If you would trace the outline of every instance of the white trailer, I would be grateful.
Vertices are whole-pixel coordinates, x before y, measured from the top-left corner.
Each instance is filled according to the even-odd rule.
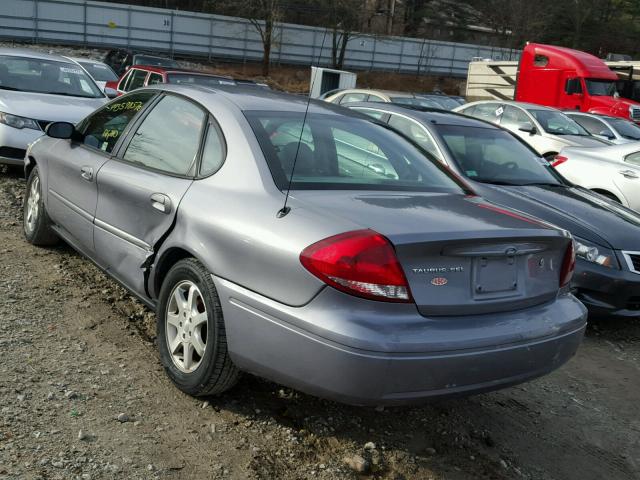
[[[472,61],[469,65],[466,90],[466,98],[469,102],[473,101],[493,99],[510,100],[514,99],[518,68],[518,61],[482,61]]]
[[[317,98],[329,91],[337,89],[346,89],[355,88],[357,77],[356,73],[345,71],[311,66],[310,93],[310,98]]]

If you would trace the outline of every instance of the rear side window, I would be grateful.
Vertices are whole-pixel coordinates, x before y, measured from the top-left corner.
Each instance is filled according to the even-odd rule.
[[[425,127],[412,120],[396,115],[392,114],[388,122],[388,124],[413,140],[419,145],[437,158],[442,159],[432,139],[430,134],[426,131]]]
[[[208,127],[203,150],[200,171],[200,176],[207,176],[216,172],[222,165],[225,159],[226,153],[226,145],[222,133],[214,122],[210,122]]]
[[[126,86],[124,91],[130,91],[144,86],[144,84],[147,74],[147,72],[143,70],[134,69]]]
[[[81,122],[77,127],[79,132],[83,134],[83,144],[110,154],[127,126],[140,110],[155,96],[155,92],[141,92],[124,96],[108,104]]]
[[[282,189],[286,188],[290,180],[292,189],[330,190],[335,189],[361,189],[391,191],[432,191],[460,193],[465,191],[461,184],[434,159],[428,156],[401,136],[389,129],[363,118],[340,115],[314,113],[308,115],[305,122],[303,112],[244,111],[259,142],[277,186]],[[302,142],[298,141],[302,131]]]
[[[518,108],[509,105],[505,105],[503,113],[500,120],[500,125],[505,127],[518,128],[522,126],[532,126],[531,120],[526,113]]]
[[[201,135],[205,117],[204,111],[193,103],[184,99],[172,95],[168,95],[160,100],[142,122],[136,131],[124,155],[124,160],[132,163],[172,174],[181,175],[188,175],[192,170],[200,144]]]
[[[363,93],[346,93],[340,100],[340,104],[365,101],[367,97],[367,95]]]
[[[483,104],[476,105],[472,113],[467,113],[477,118],[492,122],[497,123],[498,119],[502,114],[504,110],[501,104],[497,103],[489,103]]]
[[[629,155],[625,158],[625,162],[638,166],[640,166],[640,152],[636,152]]]

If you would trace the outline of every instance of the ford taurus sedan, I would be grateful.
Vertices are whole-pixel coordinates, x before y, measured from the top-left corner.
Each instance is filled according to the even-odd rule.
[[[357,113],[319,101],[307,106],[305,99],[251,88],[163,85],[123,95],[78,124],[55,123],[28,152],[24,229],[27,241],[41,246],[63,238],[157,311],[158,348],[167,374],[180,389],[192,395],[218,394],[230,388],[243,370],[313,394],[354,404],[403,404],[440,396],[486,391],[522,382],[558,368],[576,352],[585,328],[586,308],[567,290],[575,263],[571,235],[529,216],[499,208],[475,195],[464,183],[401,136]]]
[[[107,99],[91,77],[73,61],[63,57],[44,54],[25,49],[16,49],[2,48],[0,52],[0,163],[23,166],[25,153],[28,144],[43,134],[44,129],[48,123],[55,121],[77,122],[97,108],[106,103]]]
[[[487,122],[444,111],[427,111],[377,103],[354,103],[349,107],[373,116],[404,134],[472,184],[473,189],[486,199],[527,213],[569,230],[576,241],[577,265],[572,284],[578,298],[588,307],[591,314],[622,317],[640,317],[640,215],[579,186],[572,184],[558,174],[547,162],[511,133]],[[575,170],[591,171],[583,165]],[[605,147],[606,151],[623,147]],[[601,149],[582,149],[588,152]]]

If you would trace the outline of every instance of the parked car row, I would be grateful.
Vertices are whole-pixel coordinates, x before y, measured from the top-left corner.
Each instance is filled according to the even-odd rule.
[[[640,215],[615,202],[569,182],[524,140],[533,133],[507,130],[499,113],[497,125],[422,103],[422,97],[412,95],[407,102],[377,101],[345,102],[316,101],[227,81],[170,81],[172,75],[197,76],[174,67],[132,66],[123,73],[121,95],[108,102],[102,93],[99,104],[77,120],[51,118],[30,142],[23,160],[27,180],[24,207],[24,234],[33,245],[51,245],[63,239],[127,288],[157,314],[158,347],[165,370],[177,387],[192,395],[213,395],[230,389],[243,370],[313,394],[353,404],[406,404],[433,398],[493,390],[532,379],[556,369],[575,355],[585,329],[587,312],[625,317],[640,316],[639,235]],[[551,134],[614,149],[554,110],[523,111],[534,129]],[[138,74],[145,82],[126,89]],[[70,67],[96,85],[83,69]]]

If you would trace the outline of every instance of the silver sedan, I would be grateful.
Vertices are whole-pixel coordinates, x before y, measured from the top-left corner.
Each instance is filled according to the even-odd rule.
[[[464,183],[404,138],[354,112],[322,102],[309,104],[300,97],[241,87],[206,88],[169,85],[137,90],[115,100],[78,124],[54,123],[28,153],[24,229],[27,240],[40,246],[64,239],[157,311],[157,343],[166,373],[181,390],[193,395],[219,394],[231,387],[244,370],[313,394],[355,404],[393,404],[414,402],[434,397],[490,390],[525,381],[558,368],[575,353],[585,329],[585,307],[568,292],[574,265],[573,243],[568,233],[529,216],[499,208],[474,195]]]
[[[564,148],[551,164],[565,177],[574,183],[597,192],[634,210],[640,211],[640,143],[635,142],[602,148]]]

